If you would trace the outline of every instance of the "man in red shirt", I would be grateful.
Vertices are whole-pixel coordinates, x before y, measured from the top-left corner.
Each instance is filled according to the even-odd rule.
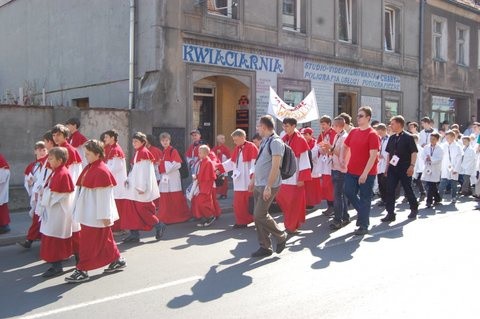
[[[380,144],[378,136],[375,130],[370,126],[370,122],[372,114],[372,108],[365,106],[358,109],[357,118],[358,127],[351,130],[344,143],[346,151],[345,157],[349,156],[356,160],[350,160],[348,163],[344,186],[345,194],[353,206],[357,211],[357,225],[359,228],[355,231],[354,235],[364,235],[368,233],[370,211],[371,205],[372,192],[375,176],[377,173],[377,157]]]

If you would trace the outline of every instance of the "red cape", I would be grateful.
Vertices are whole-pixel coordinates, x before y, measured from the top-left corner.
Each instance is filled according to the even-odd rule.
[[[116,157],[121,158],[125,158],[125,155],[121,147],[116,143],[112,144],[114,145],[107,145],[105,148],[105,161],[106,161],[110,160]]]
[[[67,149],[68,154],[68,158],[66,163],[65,164],[66,167],[68,168],[71,164],[78,163],[82,163],[82,160],[80,155],[76,149],[70,144],[67,142],[63,143],[65,144],[59,145],[57,146],[62,147],[63,147]]]
[[[136,155],[136,159],[135,163],[144,160],[149,160],[153,162],[157,161],[156,160],[153,154],[144,146],[143,146],[138,149],[137,149],[135,154],[137,154],[132,157],[131,162],[131,164],[134,164],[135,157]]]
[[[332,144],[333,144],[336,134],[337,134],[333,128],[331,128],[325,132],[322,132],[319,136],[317,142],[319,143],[325,140],[325,138],[328,134],[329,138],[329,143]]]
[[[71,135],[69,139],[68,138],[68,143],[72,145],[75,148],[77,148],[81,146],[87,142],[89,140],[77,130],[73,133]]]
[[[47,182],[51,190],[51,191],[59,193],[70,193],[74,191],[74,185],[70,173],[65,165],[62,165],[55,169]]]
[[[309,145],[310,150],[314,148],[316,144],[316,142],[314,138],[313,138],[309,141],[307,141],[308,147]]]
[[[199,164],[200,165],[199,170],[197,175],[197,179],[200,193],[210,194],[213,188],[213,183],[216,178],[215,167],[215,163],[206,157],[205,159],[201,160]]]
[[[255,144],[249,141],[247,141],[241,146],[236,146],[233,151],[232,157],[231,158],[232,162],[236,163],[241,150],[243,162],[249,162],[252,160],[257,158],[258,153],[258,149]]]
[[[24,171],[24,175],[27,175],[31,173],[35,173],[34,170],[40,169],[48,158],[48,155],[36,160],[32,162],[26,167]],[[35,169],[35,165],[39,164],[37,165],[40,165],[36,168]]]
[[[310,150],[308,144],[303,136],[297,131],[296,131],[290,136],[286,134],[283,138],[282,138],[284,142],[290,146],[295,154],[295,155],[298,159],[303,152]]]
[[[174,162],[181,163],[183,162],[177,150],[170,146],[163,150],[160,150],[160,160],[159,169],[160,173],[164,173],[166,172],[165,165],[165,161],[170,162]]]
[[[116,186],[116,181],[104,162],[100,159],[86,166],[83,170],[77,181],[77,186],[85,187],[90,188],[102,188],[107,187]]]
[[[9,169],[9,166],[5,158],[0,154],[0,168],[4,168]]]
[[[146,148],[151,152],[155,159],[154,162],[158,164],[161,158],[161,150],[158,148],[154,146],[150,146],[150,147]]]
[[[217,157],[221,160],[223,155],[224,155],[228,158],[227,159],[231,157],[229,148],[227,146],[223,145],[216,145],[218,146],[214,147],[212,151],[216,154]]]

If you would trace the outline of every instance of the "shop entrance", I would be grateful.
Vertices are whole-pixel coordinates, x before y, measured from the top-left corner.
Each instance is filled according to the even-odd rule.
[[[202,139],[206,141],[211,146],[216,145],[216,136],[222,134],[226,136],[226,142],[228,147],[233,148],[233,143],[230,134],[237,128],[241,128],[247,131],[247,135],[250,135],[249,128],[254,126],[249,125],[249,119],[251,118],[252,106],[250,102],[250,90],[248,86],[233,77],[223,76],[209,76],[197,81],[193,83],[192,128],[198,128],[202,135]]]

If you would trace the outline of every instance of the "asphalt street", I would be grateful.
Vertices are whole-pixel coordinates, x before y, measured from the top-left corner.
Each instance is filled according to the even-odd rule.
[[[480,260],[477,234],[480,223],[480,211],[474,210],[476,201],[461,199],[454,211],[452,206],[446,205],[436,210],[421,210],[418,220],[407,220],[408,211],[406,203],[399,205],[397,221],[389,224],[380,223],[381,209],[377,207],[373,209],[370,234],[363,237],[353,237],[354,222],[339,231],[331,232],[328,228],[329,220],[318,210],[309,214],[300,234],[289,239],[286,250],[282,254],[263,259],[253,259],[248,256],[258,248],[254,228],[231,230],[234,214],[225,214],[209,229],[198,229],[193,222],[169,226],[164,239],[156,243],[151,232],[144,235],[141,245],[118,245],[129,266],[122,272],[104,276],[101,269],[90,272],[91,281],[77,285],[64,283],[64,276],[45,281],[40,275],[48,266],[39,260],[39,247],[36,243],[30,251],[15,245],[0,247],[0,317],[49,318],[339,318],[479,318],[480,305],[478,301]],[[72,258],[64,269],[70,274],[74,267]]]

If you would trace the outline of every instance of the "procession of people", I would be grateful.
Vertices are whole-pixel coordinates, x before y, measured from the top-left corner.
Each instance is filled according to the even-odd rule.
[[[161,241],[169,224],[194,221],[199,228],[210,227],[221,215],[219,200],[227,199],[229,185],[233,185],[234,230],[255,225],[259,247],[251,256],[257,258],[273,255],[273,237],[277,254],[283,252],[289,238],[301,232],[306,216],[325,201],[327,209],[321,214],[330,218],[329,231],[336,231],[348,225],[353,219],[352,207],[356,213],[356,229],[353,235],[362,236],[369,233],[372,201],[376,194],[380,199],[376,205],[385,207],[386,215],[380,220],[387,224],[396,220],[396,205],[402,191],[409,206],[408,219],[416,219],[421,209],[431,209],[450,201],[449,209],[454,209],[460,195],[472,199],[480,195],[478,176],[480,162],[479,157],[480,123],[475,123],[462,135],[455,123],[448,130],[437,131],[429,117],[421,118],[422,131],[416,122],[407,122],[402,115],[393,116],[388,123],[372,123],[372,108],[363,105],[356,115],[357,127],[353,127],[350,115],[343,113],[333,119],[326,115],[320,118],[321,133],[307,126],[301,127],[295,118],[283,118],[283,133],[277,136],[274,117],[267,115],[260,117],[255,138],[248,142],[245,130],[237,129],[229,134],[235,146],[231,151],[226,145],[226,137],[222,133],[216,137],[217,145],[210,148],[198,129],[190,131],[192,142],[184,155],[172,146],[170,133],[162,132],[157,140],[141,132],[134,133],[131,140],[134,151],[129,163],[118,141],[118,133],[113,129],[104,132],[100,140],[87,138],[79,132],[80,122],[76,117],[55,126],[33,146],[35,158],[25,169],[25,187],[30,199],[32,221],[25,240],[17,244],[28,250],[36,240],[40,243],[40,258],[49,264],[42,276],[46,279],[64,274],[62,262],[73,256],[76,264],[75,272],[64,279],[71,284],[89,280],[88,271],[104,267],[106,273],[121,271],[128,265],[120,255],[114,235],[124,234],[122,243],[136,243],[141,240],[140,231],[154,231],[155,240]],[[9,232],[8,192],[10,169],[6,159],[0,153],[0,234]],[[283,227],[272,217],[269,209],[275,201],[283,215]],[[184,178],[191,182],[187,190],[181,186]]]

